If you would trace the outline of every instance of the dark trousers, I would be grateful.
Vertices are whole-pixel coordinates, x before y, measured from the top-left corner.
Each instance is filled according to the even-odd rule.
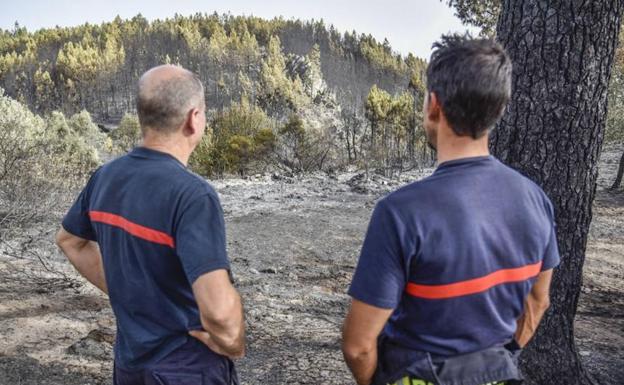
[[[190,337],[188,342],[157,363],[141,370],[133,371],[126,370],[115,366],[113,381],[113,385],[238,385],[238,378],[232,361],[228,358],[217,354],[213,352],[195,338]]]
[[[435,385],[432,382],[416,378],[412,378],[408,376],[405,377],[389,385]],[[504,381],[500,381],[502,382],[490,382],[482,385],[511,385],[512,383]]]

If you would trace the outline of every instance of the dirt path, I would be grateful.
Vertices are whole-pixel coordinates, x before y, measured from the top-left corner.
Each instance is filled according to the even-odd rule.
[[[422,175],[414,174],[399,182],[378,181],[370,185],[359,185],[369,190],[366,194],[354,193],[347,182],[353,175],[345,174],[335,177],[313,175],[302,179],[261,177],[250,180],[224,180],[215,184],[221,196],[226,216],[229,249],[236,281],[245,301],[248,327],[248,356],[237,364],[243,384],[353,384],[339,350],[339,331],[348,300],[346,292],[373,204],[381,194]],[[61,279],[40,269],[37,262],[0,256],[0,384],[109,384],[111,374],[111,335],[114,325],[112,314],[105,298],[90,287]],[[589,371],[604,384],[624,384],[624,286],[624,193],[610,194],[600,187],[596,201],[585,270],[585,283],[576,321],[579,349]],[[604,157],[602,172],[609,181],[612,167],[609,156]],[[65,261],[53,265],[78,280]],[[608,184],[601,178],[601,186]]]
[[[586,369],[602,384],[624,384],[624,191],[612,192],[607,189],[613,183],[622,149],[616,146],[607,148],[603,153],[601,161],[597,192],[593,207],[593,218],[590,230],[583,276],[584,281],[575,322],[577,344]]]

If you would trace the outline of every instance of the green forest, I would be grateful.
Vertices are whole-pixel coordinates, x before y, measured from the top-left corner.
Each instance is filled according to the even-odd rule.
[[[243,175],[275,168],[290,172],[334,169],[353,164],[390,174],[430,161],[419,126],[424,84],[425,61],[410,54],[404,57],[394,52],[387,41],[379,42],[369,35],[339,31],[323,22],[233,16],[197,14],[189,17],[181,16],[150,22],[140,15],[128,20],[117,19],[100,25],[85,24],[77,27],[46,29],[30,32],[16,24],[14,31],[0,31],[0,86],[6,94],[48,121],[49,116],[87,114],[108,136],[109,143],[101,143],[100,147],[111,149],[110,155],[123,152],[138,142],[139,131],[135,111],[135,84],[144,71],[158,64],[169,63],[180,65],[198,74],[205,86],[210,134],[192,159],[192,167],[201,174],[213,177],[231,173]]]

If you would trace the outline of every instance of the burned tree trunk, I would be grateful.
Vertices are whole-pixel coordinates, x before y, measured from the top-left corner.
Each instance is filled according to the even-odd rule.
[[[534,339],[523,354],[523,370],[531,384],[583,384],[591,382],[581,365],[574,341],[574,320],[581,286],[587,236],[592,215],[591,205],[595,194],[598,162],[604,133],[607,109],[607,90],[618,36],[624,0],[601,0],[589,1],[504,0],[497,28],[498,40],[505,46],[513,61],[513,95],[506,114],[493,132],[491,149],[500,159],[541,185],[555,205],[559,248],[562,258],[560,266],[556,269],[551,290],[551,306],[540,326]]]
[[[612,190],[615,190],[619,188],[621,184],[623,176],[624,176],[624,153],[623,153],[620,159],[617,173],[616,178],[612,186],[611,187]]]

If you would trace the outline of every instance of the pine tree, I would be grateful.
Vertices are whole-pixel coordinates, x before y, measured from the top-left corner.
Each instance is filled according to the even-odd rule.
[[[54,95],[55,85],[48,71],[41,68],[41,67],[37,69],[34,75],[35,93],[36,101],[35,108],[39,111],[45,111],[51,109],[54,101]]]

